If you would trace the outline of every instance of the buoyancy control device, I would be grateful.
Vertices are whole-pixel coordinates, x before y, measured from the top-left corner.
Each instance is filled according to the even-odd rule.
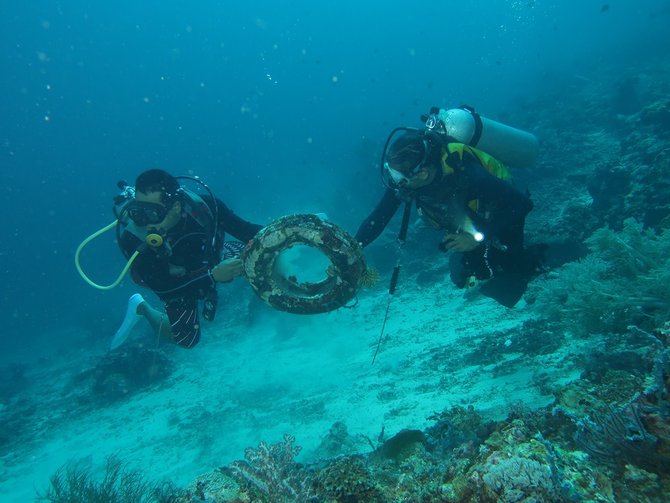
[[[158,232],[150,232],[149,228],[139,228],[129,217],[128,209],[135,199],[135,188],[124,181],[119,181],[117,185],[122,192],[114,197],[114,205],[113,209],[116,219],[106,226],[92,234],[82,241],[76,250],[74,258],[77,271],[88,284],[100,290],[108,290],[117,286],[121,281],[138,255],[146,250],[151,249],[159,254],[170,254],[169,245]],[[107,285],[100,285],[89,278],[84,272],[81,266],[80,257],[83,250],[91,241],[115,227],[117,244],[121,241],[121,234],[126,230],[137,237],[141,244],[130,256],[126,256],[127,262],[115,281]],[[208,236],[208,246],[214,249],[216,244],[219,215],[215,196],[208,186],[197,177],[185,176],[177,176],[176,179],[192,180],[204,188],[214,202],[213,211],[200,196],[183,187],[178,188],[177,194],[186,212],[202,226]]]

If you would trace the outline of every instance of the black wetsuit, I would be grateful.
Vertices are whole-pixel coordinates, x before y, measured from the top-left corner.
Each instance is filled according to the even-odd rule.
[[[146,249],[136,257],[131,269],[132,278],[140,285],[150,288],[164,303],[176,344],[189,348],[194,346],[200,341],[200,325],[198,311],[198,301],[207,298],[216,305],[216,284],[208,273],[225,256],[227,251],[234,249],[233,243],[224,241],[226,232],[246,244],[263,227],[241,219],[221,201],[216,199],[218,207],[218,225],[214,247],[211,243],[211,229],[206,227],[213,226],[214,207],[210,197],[206,196],[202,198],[212,211],[201,210],[198,219],[189,214],[184,214],[181,221],[166,234],[165,239],[170,248],[162,247],[158,253],[152,249]],[[142,243],[137,236],[127,230],[122,233],[119,244],[124,254],[128,258]],[[199,221],[205,223],[205,228]]]
[[[460,289],[464,287],[468,277],[473,276],[482,279],[514,275],[516,290],[510,298],[505,298],[493,291],[495,285],[481,288],[483,292],[505,305],[514,305],[523,293],[530,275],[537,267],[537,259],[529,257],[524,248],[524,233],[525,217],[533,207],[532,200],[509,183],[488,172],[476,156],[467,153],[455,162],[450,156],[449,165],[454,169],[453,173],[440,172],[430,184],[413,191],[387,189],[377,206],[361,225],[356,235],[357,240],[365,247],[378,237],[391,219],[404,200],[413,200],[422,216],[435,228],[454,233],[459,231],[465,216],[469,217],[475,228],[486,237],[476,249],[463,253],[453,253],[450,258],[451,278]],[[511,289],[506,285],[502,293],[507,293]]]

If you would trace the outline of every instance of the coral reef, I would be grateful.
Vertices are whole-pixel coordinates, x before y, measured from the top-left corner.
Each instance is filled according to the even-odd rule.
[[[363,458],[359,457],[343,457],[335,460],[317,472],[314,477],[313,486],[314,501],[354,501],[364,503],[372,503],[385,501],[372,476]]]
[[[641,124],[653,127],[656,132],[662,135],[667,135],[670,130],[670,100],[666,99],[662,99],[646,106],[640,111],[639,119]]]
[[[639,145],[627,145],[624,140],[624,148],[629,147],[634,154],[627,154],[615,164],[597,167],[588,181],[588,189],[593,199],[592,209],[601,224],[606,224],[615,229],[622,229],[625,219],[634,218],[645,226],[657,229],[668,228],[670,213],[670,144],[651,142],[643,153],[639,153]]]
[[[309,488],[305,483],[306,479],[301,472],[301,468],[294,460],[302,448],[294,445],[295,439],[292,435],[285,434],[283,442],[270,445],[264,442],[260,443],[257,448],[246,448],[245,453],[245,460],[233,462],[225,471],[235,480],[254,498],[260,499],[267,498],[271,501],[307,501]]]
[[[497,422],[485,421],[473,407],[454,407],[431,416],[434,424],[424,431],[402,430],[366,455],[345,455],[307,465],[296,463],[295,458],[299,451],[292,436],[286,435],[283,441],[272,445],[262,443],[256,448],[247,450],[245,458],[201,478],[175,501],[233,502],[238,501],[373,502],[415,501],[476,502],[551,501],[638,501],[642,495],[649,502],[664,501],[663,491],[670,487],[670,439],[668,423],[662,420],[656,385],[634,391],[634,398],[619,407],[603,401],[611,396],[605,380],[576,388],[546,409],[531,411],[520,407],[513,409],[507,419]],[[667,375],[665,369],[660,374],[663,399],[667,399]],[[590,396],[601,397],[587,401]]]
[[[560,347],[564,341],[565,337],[560,331],[556,331],[548,320],[541,318],[535,318],[524,321],[521,327],[504,330],[499,330],[492,333],[482,334],[481,339],[471,342],[473,349],[463,355],[463,363],[467,365],[486,365],[501,362],[509,355],[514,353],[532,356],[552,353]]]
[[[623,408],[617,409],[610,406],[607,414],[593,414],[593,417],[579,423],[580,428],[575,439],[582,449],[602,462],[615,465],[625,459],[639,466],[655,469],[660,461],[655,454],[655,449],[658,439],[654,436],[647,432],[643,424],[636,404],[630,404]]]
[[[428,417],[436,424],[426,429],[426,444],[428,449],[434,452],[447,453],[461,445],[479,446],[494,428],[494,423],[485,421],[472,406],[464,407],[454,406],[449,409]]]
[[[346,424],[342,421],[337,421],[331,427],[316,449],[313,457],[318,458],[324,458],[328,459],[343,455],[365,451],[369,450],[370,447],[374,445],[370,439],[361,435],[351,435],[348,431]]]
[[[104,486],[115,496],[121,486],[143,491],[152,490],[149,497],[136,501],[211,502],[353,502],[438,501],[450,502],[583,501],[609,502],[622,501],[665,501],[664,493],[670,486],[670,438],[668,424],[660,418],[658,404],[643,392],[636,393],[636,401],[619,408],[594,402],[585,405],[579,394],[588,395],[594,389],[581,389],[574,400],[540,410],[514,409],[507,419],[496,422],[485,422],[473,408],[454,407],[432,416],[435,424],[424,431],[406,430],[392,437],[366,455],[346,455],[305,465],[294,461],[300,450],[291,435],[285,435],[283,441],[271,445],[263,442],[245,452],[245,458],[202,476],[186,489],[147,484],[138,474],[116,468],[110,471],[112,484],[90,482],[87,472],[60,470],[53,478],[48,501],[65,501],[58,496],[84,490],[100,491]],[[571,403],[581,408],[581,412],[570,408]]]
[[[173,368],[172,362],[168,359],[162,351],[149,349],[142,346],[129,345],[124,351],[108,353],[94,363],[93,367],[86,369],[73,377],[68,391],[76,395],[80,404],[85,405],[104,406],[161,383],[171,375]]]
[[[585,337],[595,333],[626,333],[629,326],[637,326],[645,330],[661,325],[665,320],[670,302],[670,294],[665,285],[670,284],[670,231],[655,232],[628,218],[619,232],[606,228],[598,229],[586,242],[592,253],[579,262],[567,264],[549,276],[537,281],[531,288],[536,301],[534,305],[539,314],[556,323],[558,328]]]

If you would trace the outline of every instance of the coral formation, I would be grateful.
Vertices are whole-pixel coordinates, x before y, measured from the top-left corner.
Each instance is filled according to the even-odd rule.
[[[665,286],[670,283],[670,231],[653,231],[628,218],[619,232],[606,228],[599,229],[586,241],[591,250],[591,254],[579,262],[567,264],[553,275],[537,282],[533,287],[536,296],[535,307],[541,315],[557,323],[559,328],[585,337],[595,333],[626,333],[629,326],[636,326],[646,330],[659,326],[665,321],[670,303],[670,294]]]
[[[247,491],[256,498],[270,497],[269,501],[306,501],[309,488],[305,485],[305,480],[300,467],[294,460],[302,448],[294,445],[295,440],[293,436],[286,434],[283,441],[272,445],[262,442],[255,448],[247,448],[245,452],[245,460],[232,463],[227,469],[227,473],[239,483]]]
[[[162,351],[149,349],[142,346],[129,345],[123,352],[108,353],[94,363],[96,364],[74,376],[71,382],[69,391],[77,396],[78,401],[83,405],[89,404],[97,406],[108,404],[118,401],[138,392],[161,383],[171,375],[173,368],[172,362],[168,359]]]
[[[385,501],[362,457],[341,457],[319,470],[315,475],[313,483],[315,500],[344,502],[353,501],[364,503],[372,503]]]

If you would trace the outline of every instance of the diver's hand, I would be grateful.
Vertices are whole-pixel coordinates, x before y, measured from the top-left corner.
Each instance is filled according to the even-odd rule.
[[[227,282],[232,281],[235,277],[240,276],[243,272],[243,261],[238,258],[230,258],[222,261],[211,270],[211,277],[217,282]]]
[[[475,249],[479,244],[471,233],[464,232],[456,234],[446,233],[439,248],[444,251],[467,252]]]

